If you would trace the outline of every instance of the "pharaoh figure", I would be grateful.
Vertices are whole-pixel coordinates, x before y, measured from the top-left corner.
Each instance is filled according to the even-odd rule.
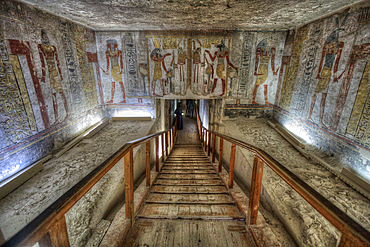
[[[229,56],[229,52],[227,47],[222,40],[221,44],[217,45],[217,47],[219,50],[215,52],[214,56],[213,57],[208,49],[204,51],[208,53],[212,63],[214,62],[217,57],[217,61],[216,74],[218,78],[215,78],[214,81],[211,93],[213,93],[216,87],[217,87],[217,83],[218,79],[221,79],[222,83],[222,94],[219,96],[223,96],[225,94],[226,84],[226,71],[225,60],[226,58],[226,62],[229,66],[237,71],[239,69],[233,65],[230,61]]]
[[[162,78],[162,66],[167,75],[170,71],[167,71],[164,59],[172,54],[168,53],[163,56],[162,56],[159,42],[155,37],[154,39],[154,43],[155,49],[151,52],[150,57],[151,59],[154,63],[154,72],[152,84],[153,96],[161,96],[165,95],[165,86],[164,84],[166,79]],[[159,95],[155,92],[158,81],[160,83],[160,87],[162,90],[162,95]]]
[[[197,85],[198,85],[199,79],[200,76],[199,76],[201,64],[201,47],[196,47],[195,42],[193,42],[194,49],[192,57],[193,61],[193,71],[194,81],[193,79],[194,86]],[[201,46],[200,42],[198,40],[198,42],[200,45]]]
[[[106,52],[107,66],[106,70],[102,69],[104,73],[108,75],[109,73],[109,69],[111,68],[112,82],[111,96],[111,100],[105,103],[113,103],[115,91],[115,82],[119,82],[123,96],[123,101],[119,102],[122,103],[126,103],[125,91],[122,78],[123,70],[123,64],[122,51],[118,49],[118,45],[116,40],[112,39],[113,40],[107,40],[107,50]],[[110,66],[111,63],[111,67]]]
[[[43,28],[41,31],[42,44],[39,44],[38,47],[41,63],[42,69],[42,74],[41,81],[45,83],[46,68],[45,63],[46,62],[51,87],[55,90],[52,95],[53,104],[55,119],[55,123],[59,122],[58,121],[58,113],[57,92],[61,96],[64,106],[66,113],[66,119],[68,118],[69,114],[67,101],[61,83],[63,79],[61,71],[56,47],[51,45],[48,37],[46,32]]]
[[[253,92],[252,104],[259,104],[255,101],[258,88],[260,85],[264,84],[264,92],[265,103],[266,105],[270,105],[272,104],[268,102],[268,89],[267,91],[268,85],[263,83],[267,81],[269,70],[268,72],[268,67],[270,59],[271,57],[271,67],[273,74],[273,75],[277,75],[279,70],[279,67],[275,72],[275,61],[274,63],[276,50],[275,48],[270,46],[270,38],[264,38],[257,46],[256,53],[255,70],[254,75],[257,76],[255,86]]]
[[[337,73],[338,67],[344,43],[345,42],[339,42],[338,38],[340,32],[345,29],[339,28],[338,18],[336,18],[337,29],[333,31],[330,35],[326,40],[324,44],[322,55],[318,72],[317,79],[319,80],[312,98],[310,110],[308,120],[313,122],[312,117],[311,119],[312,114],[318,94],[322,92],[322,97],[320,107],[319,124],[325,128],[328,128],[322,123],[323,118],[328,88],[332,75],[333,64],[334,66],[334,71],[333,82],[338,82],[344,73],[344,70],[338,78]],[[342,25],[345,25],[346,17],[342,23]]]
[[[179,71],[180,85],[180,93],[181,91],[183,86],[185,86],[185,92],[186,90],[186,82],[185,78],[186,68],[186,63],[187,55],[183,48],[180,45],[178,48],[178,53],[177,66],[175,63],[175,68],[177,67]],[[181,43],[180,41],[180,43],[179,46]]]

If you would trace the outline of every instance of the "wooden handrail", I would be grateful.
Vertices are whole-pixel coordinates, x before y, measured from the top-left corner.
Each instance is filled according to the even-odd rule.
[[[126,215],[127,218],[133,219],[133,148],[146,143],[146,150],[150,149],[149,141],[156,138],[156,169],[159,170],[159,143],[158,139],[160,135],[162,139],[162,154],[164,156],[163,143],[163,136],[168,136],[171,131],[176,128],[177,120],[175,120],[173,125],[167,130],[146,136],[126,143],[117,151],[65,193],[16,234],[4,243],[2,246],[31,246],[40,241],[40,245],[47,246],[52,244],[55,246],[69,246],[68,238],[65,221],[65,213],[71,208],[119,161],[124,157],[125,171]],[[64,229],[56,234],[54,229]],[[150,167],[147,159],[146,168]],[[162,162],[165,158],[162,156]],[[170,137],[174,138],[175,134]]]
[[[262,179],[263,167],[263,163],[267,165],[299,194],[312,206],[332,224],[342,233],[341,240],[339,246],[365,246],[370,247],[370,232],[368,231],[336,206],[311,187],[296,175],[263,150],[259,148],[232,137],[209,130],[203,126],[197,110],[196,112],[198,129],[202,135],[212,134],[220,138],[220,153],[222,158],[222,152],[223,140],[229,141],[232,145],[231,155],[231,164],[235,157],[235,152],[233,149],[234,145],[238,146],[251,152],[255,155],[251,185],[251,195],[247,223],[248,226],[256,224]],[[230,167],[230,180],[234,175],[233,167]],[[221,161],[220,159],[219,164],[219,172],[221,172]],[[229,181],[229,188],[232,188],[232,181]],[[204,147],[207,147],[207,143],[205,143]]]

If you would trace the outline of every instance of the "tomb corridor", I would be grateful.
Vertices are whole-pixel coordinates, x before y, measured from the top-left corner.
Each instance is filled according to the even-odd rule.
[[[368,0],[305,0],[297,1],[275,0],[202,0],[99,1],[91,0],[0,0],[0,246],[248,246],[370,246],[370,4]]]

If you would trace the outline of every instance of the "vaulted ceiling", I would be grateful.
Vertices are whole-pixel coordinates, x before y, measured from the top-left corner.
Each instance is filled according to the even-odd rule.
[[[22,0],[34,6],[91,28],[97,31],[102,30],[170,30],[177,29],[198,30],[211,29],[234,30],[285,30],[302,25],[347,7],[355,3],[362,2],[364,0]]]

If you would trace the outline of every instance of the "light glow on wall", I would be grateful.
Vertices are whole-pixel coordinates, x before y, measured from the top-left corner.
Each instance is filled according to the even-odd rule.
[[[295,122],[286,122],[285,124],[284,122],[284,127],[294,134],[295,135],[302,139],[308,144],[313,144],[313,140],[312,139],[308,132],[301,126],[298,124],[293,123]]]
[[[153,118],[152,114],[146,111],[137,109],[124,109],[122,110],[117,111],[111,116],[116,117],[149,117]]]

